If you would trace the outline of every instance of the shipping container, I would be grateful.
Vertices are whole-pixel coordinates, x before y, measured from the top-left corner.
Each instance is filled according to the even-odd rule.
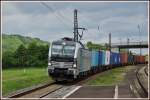
[[[102,51],[99,51],[99,60],[98,58],[99,62],[98,61],[100,67],[102,64]]]
[[[134,64],[134,56],[133,55],[129,55],[131,56],[130,61],[131,59],[131,64]]]
[[[133,61],[135,65],[137,62],[136,55],[133,55]]]
[[[121,64],[127,64],[128,62],[128,54],[126,53],[120,53]]]
[[[98,64],[99,60],[98,62],[99,58],[98,60],[99,56],[99,52],[95,50],[92,50],[91,61],[92,61],[91,66],[92,67],[98,67]]]
[[[116,53],[117,57],[117,64],[120,64],[120,53]]]
[[[102,65],[105,65],[105,51],[102,51]]]
[[[137,64],[141,63],[143,59],[142,58],[141,56],[137,55],[135,55],[134,58],[135,63],[137,63]]]
[[[110,65],[113,65],[114,63],[114,53],[112,52],[110,52]]]
[[[117,60],[118,58],[116,57],[118,57],[117,53],[114,53],[114,64],[118,64]]]
[[[132,64],[134,60],[133,59],[133,55],[129,54],[128,57],[128,63],[131,64]]]
[[[143,56],[139,56],[139,60],[141,61],[138,62],[143,63],[145,62],[145,57]]]
[[[109,65],[110,63],[110,51],[105,51],[105,65]]]
[[[111,54],[110,59],[110,64],[112,65],[116,64],[120,64],[120,54],[119,53],[111,52],[110,56]]]

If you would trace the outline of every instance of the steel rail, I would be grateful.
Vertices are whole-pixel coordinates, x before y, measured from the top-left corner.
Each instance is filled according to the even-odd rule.
[[[7,97],[8,98],[18,98],[27,94],[29,94],[35,91],[39,90],[43,88],[46,88],[47,87],[55,84],[55,82],[51,83],[47,83],[36,86],[38,87],[34,87],[32,88],[31,86],[31,88],[18,93],[12,94]]]

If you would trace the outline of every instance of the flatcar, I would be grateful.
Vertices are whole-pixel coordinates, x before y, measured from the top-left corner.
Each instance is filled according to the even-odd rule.
[[[144,56],[133,55],[126,53],[119,53],[113,52],[106,50],[90,50],[86,49],[82,43],[73,41],[73,39],[66,37],[56,41],[53,41],[49,49],[48,66],[48,73],[54,80],[59,81],[64,81],[64,80],[68,81],[72,81],[79,78],[84,77],[90,74],[109,69],[113,67],[122,66],[132,64],[145,63],[145,61]]]

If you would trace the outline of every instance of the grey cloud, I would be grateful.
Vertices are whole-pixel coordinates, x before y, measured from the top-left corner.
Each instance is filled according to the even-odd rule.
[[[42,38],[40,39],[51,41],[59,38],[64,36],[68,36],[72,37],[73,35],[73,11],[76,7],[79,11],[78,16],[79,24],[81,27],[85,27],[89,29],[88,30],[84,35],[84,42],[91,41],[93,41],[99,43],[107,42],[108,40],[108,34],[110,31],[113,35],[113,41],[115,42],[119,42],[118,38],[121,36],[127,37],[132,36],[130,37],[138,38],[139,37],[134,37],[138,32],[137,27],[138,23],[143,25],[142,29],[143,35],[142,39],[146,39],[148,34],[147,29],[147,10],[145,6],[147,4],[143,3],[100,3],[73,3],[51,3],[53,2],[46,3],[54,9],[55,9],[55,12],[51,12],[51,11],[47,9],[38,2],[39,3],[9,3],[6,5],[4,5],[3,12],[3,33],[15,33],[37,37]],[[57,14],[60,13],[63,15],[61,17]],[[102,29],[98,30],[98,26],[102,27],[100,28]],[[55,14],[59,16],[59,18],[56,17]],[[7,8],[7,6],[11,7],[12,8]]]

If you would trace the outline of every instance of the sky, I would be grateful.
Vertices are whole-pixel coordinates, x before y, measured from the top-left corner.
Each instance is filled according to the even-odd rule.
[[[40,2],[3,2],[2,5],[2,33],[9,34],[19,34],[24,36],[37,37],[43,40],[51,42],[55,40],[59,39],[63,37],[73,37],[73,13],[74,9],[78,9],[78,21],[79,27],[83,27],[88,29],[84,31],[82,42],[85,43],[88,41],[92,41],[94,43],[108,43],[108,34],[111,33],[112,37],[112,43],[120,43],[127,42],[128,37],[130,42],[144,41],[148,41],[148,6],[147,2],[44,2],[45,4],[49,6],[49,9]],[[141,53],[147,53],[148,51],[147,49],[143,49]],[[133,51],[139,53],[139,50],[134,49]],[[140,31],[139,33],[138,24],[140,27]]]

